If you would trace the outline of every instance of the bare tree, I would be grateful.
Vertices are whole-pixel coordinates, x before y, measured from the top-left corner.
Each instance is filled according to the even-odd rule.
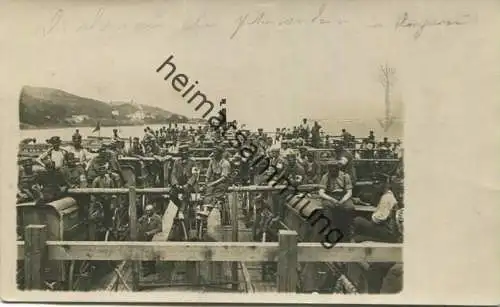
[[[385,118],[384,122],[382,126],[385,132],[388,130],[392,122],[391,107],[391,103],[390,99],[391,89],[396,80],[395,73],[395,69],[390,67],[386,64],[380,66],[380,73],[379,80],[381,84],[385,90]]]

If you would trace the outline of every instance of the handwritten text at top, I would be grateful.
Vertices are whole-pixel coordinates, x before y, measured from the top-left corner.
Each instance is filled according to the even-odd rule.
[[[347,24],[356,25],[341,17],[328,17],[326,3],[322,5],[295,16],[274,17],[264,10],[246,12],[235,18],[228,16],[225,22],[212,18],[204,12],[193,18],[186,18],[181,25],[181,31],[189,31],[220,27],[228,29],[229,39],[233,40],[243,31],[248,28],[263,26],[279,28],[284,27],[317,26],[327,27],[342,26]],[[161,31],[167,28],[165,21],[166,15],[157,14],[147,20],[141,21],[116,22],[112,20],[105,8],[99,8],[83,22],[75,24],[64,9],[59,9],[54,12],[42,28],[42,34],[46,37],[59,31],[65,33],[74,32],[79,33],[94,31],[100,32],[145,31],[157,30]],[[415,40],[422,36],[424,29],[432,27],[453,27],[467,25],[475,21],[468,13],[454,18],[433,19],[425,18],[420,19],[411,17],[407,11],[395,17],[394,23],[366,23],[360,25],[369,28],[374,29],[391,27],[397,31],[409,30]]]

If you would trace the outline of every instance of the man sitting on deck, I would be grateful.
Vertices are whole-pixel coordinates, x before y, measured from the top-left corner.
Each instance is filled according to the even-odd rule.
[[[354,205],[352,199],[351,200],[353,186],[350,178],[348,174],[340,170],[338,161],[333,160],[327,162],[328,172],[321,178],[320,185],[326,187],[319,190],[319,196],[324,200],[323,204],[329,212],[330,221],[334,224],[329,227],[336,227],[342,232],[344,240],[347,240],[350,232],[349,230],[353,217]]]
[[[357,180],[356,171],[354,164],[354,158],[350,151],[345,150],[343,146],[342,145],[338,145],[335,149],[336,159],[339,161],[340,165],[342,171],[346,172],[349,176],[353,185],[355,184]]]
[[[148,204],[145,208],[145,214],[139,218],[138,222],[139,230],[139,241],[151,241],[155,234],[162,232],[162,221],[160,216],[154,212],[154,207],[152,204]],[[144,275],[152,274],[156,272],[155,267],[155,261],[144,261]]]
[[[395,209],[397,209],[397,201],[391,189],[391,184],[386,181],[378,184],[377,188],[382,190],[381,196],[378,203],[376,211],[372,215],[371,220],[367,220],[366,218],[359,216],[354,219],[354,241],[357,242],[367,241],[390,242],[397,240],[394,217]]]

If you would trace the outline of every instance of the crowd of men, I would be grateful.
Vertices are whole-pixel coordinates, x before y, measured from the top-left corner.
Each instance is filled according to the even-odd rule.
[[[247,136],[249,141],[258,145],[258,156],[269,157],[269,163],[273,168],[266,167],[242,157],[239,152],[229,145],[230,137],[234,129],[212,129],[208,126],[189,127],[170,124],[155,130],[145,127],[143,138],[135,137],[129,143],[119,136],[117,128],[113,132],[112,141],[108,144],[102,144],[96,152],[91,152],[82,145],[82,135],[76,130],[70,145],[62,147],[60,137],[56,136],[46,140],[52,147],[35,159],[25,158],[20,159],[19,175],[18,202],[48,202],[62,197],[69,188],[82,187],[107,188],[123,187],[126,182],[119,161],[120,156],[138,157],[153,157],[160,160],[173,155],[177,157],[172,163],[169,181],[162,184],[173,188],[172,200],[179,205],[181,215],[188,211],[189,202],[184,201],[191,192],[202,192],[204,196],[205,211],[217,202],[224,204],[223,199],[229,185],[269,184],[284,179],[293,184],[315,183],[324,186],[318,193],[338,225],[347,233],[353,226],[358,236],[353,240],[386,240],[395,233],[394,223],[388,222],[397,202],[388,181],[383,183],[377,208],[371,220],[358,217],[354,218],[352,189],[358,180],[353,160],[367,158],[402,158],[401,142],[389,142],[387,138],[378,143],[372,130],[365,139],[357,139],[344,129],[339,137],[331,137],[324,134],[318,121],[310,126],[305,118],[301,124],[292,128],[276,128],[275,133],[265,133],[261,128],[254,132],[241,129]],[[283,206],[279,199],[271,204],[267,203],[260,194],[254,199],[259,206],[258,228],[254,235],[257,241],[263,236],[272,236],[269,225],[278,222],[283,216]],[[115,195],[96,195],[91,197],[90,218],[100,221],[104,227],[109,227],[110,207],[105,203],[120,202]],[[161,229],[157,217],[152,215],[157,209],[153,203],[145,207],[145,215],[141,220],[143,237],[148,240]],[[195,148],[213,148],[203,185],[200,181],[201,165],[193,159]],[[335,148],[326,164],[319,161],[309,148]],[[153,186],[159,184],[160,180],[151,180]],[[223,221],[228,220],[229,216],[222,216]],[[159,174],[153,169],[150,174]]]

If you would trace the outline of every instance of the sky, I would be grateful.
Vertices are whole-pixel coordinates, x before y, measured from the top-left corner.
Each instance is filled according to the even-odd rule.
[[[199,81],[197,88],[215,103],[226,96],[229,117],[251,125],[269,128],[297,123],[303,117],[314,119],[374,119],[384,117],[384,90],[379,81],[380,65],[386,64],[395,69],[396,80],[391,92],[394,115],[404,119],[402,104],[408,104],[410,90],[421,90],[414,87],[417,77],[420,85],[429,84],[428,91],[433,91],[432,79],[459,72],[464,50],[460,47],[478,37],[467,35],[478,31],[480,26],[478,8],[465,1],[454,1],[453,10],[443,2],[435,1],[437,8],[440,2],[444,9],[432,12],[420,5],[427,2],[405,1],[273,1],[188,1],[173,0],[169,1],[46,1],[42,2],[28,1],[12,2],[7,10],[2,10],[1,31],[4,42],[1,54],[7,58],[13,55],[23,60],[5,63],[11,71],[8,82],[10,91],[16,92],[24,85],[53,87],[78,95],[106,101],[130,101],[153,105],[191,117],[201,116],[155,70],[168,56],[173,55],[178,72],[186,74],[192,82]],[[416,38],[417,27],[396,27],[406,13],[412,23],[443,20],[464,22],[459,26],[429,26]],[[9,26],[19,17],[25,17],[15,27]],[[421,80],[423,70],[426,80]]]

